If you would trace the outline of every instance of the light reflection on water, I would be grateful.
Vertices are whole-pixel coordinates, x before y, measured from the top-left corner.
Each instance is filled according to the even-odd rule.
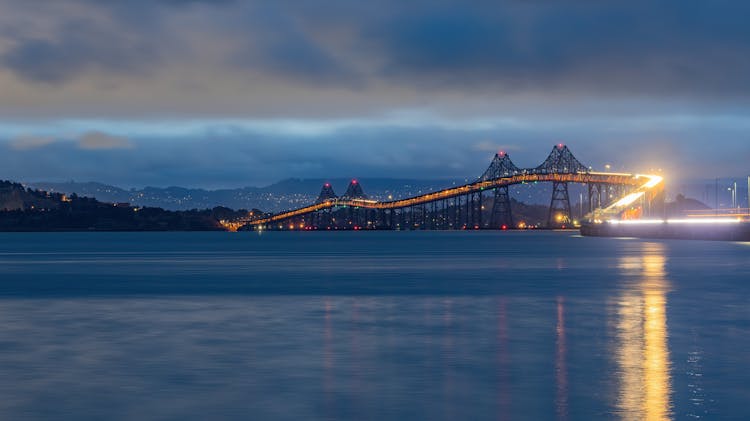
[[[620,391],[617,406],[622,418],[628,420],[638,419],[655,420],[669,420],[671,415],[670,394],[670,361],[667,341],[666,296],[669,287],[665,272],[666,258],[663,245],[658,243],[642,243],[642,256],[622,256],[620,267],[626,277],[631,278],[630,285],[619,298],[618,348],[617,357],[619,367]]]
[[[244,237],[163,235],[157,247],[113,234],[95,245],[75,235],[70,242],[0,242],[0,313],[0,419],[479,419],[505,420],[650,419],[747,419],[750,377],[750,297],[745,280],[750,279],[745,244],[588,239],[549,233],[529,235],[424,233],[412,236],[375,233],[358,237],[264,235],[262,245]],[[204,267],[218,255],[222,265]],[[99,248],[107,263],[96,264]],[[716,279],[706,288],[708,273]],[[16,248],[25,254],[21,263]]]
[[[557,321],[556,332],[557,336],[556,361],[556,381],[557,385],[556,396],[556,406],[557,420],[568,420],[568,386],[566,360],[566,341],[565,332],[564,309],[564,297],[557,297]]]

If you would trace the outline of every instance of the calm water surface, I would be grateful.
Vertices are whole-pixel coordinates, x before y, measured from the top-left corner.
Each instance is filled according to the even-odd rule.
[[[750,419],[750,243],[734,243],[582,238],[570,233],[534,232],[339,232],[335,233],[87,233],[0,234],[0,419],[420,419],[560,419]]]

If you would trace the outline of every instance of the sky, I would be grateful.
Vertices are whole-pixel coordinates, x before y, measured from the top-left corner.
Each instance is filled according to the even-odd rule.
[[[374,2],[335,0],[298,1],[180,0],[0,0],[0,178],[21,181],[97,181],[128,187],[175,185],[212,188],[265,185],[284,178],[369,177],[448,179],[480,176],[497,150],[507,151],[518,166],[531,168],[542,162],[554,144],[565,143],[586,166],[632,172],[662,171],[670,179],[737,177],[750,175],[750,3],[741,1],[654,0],[650,1],[540,0],[497,1],[385,0]]]

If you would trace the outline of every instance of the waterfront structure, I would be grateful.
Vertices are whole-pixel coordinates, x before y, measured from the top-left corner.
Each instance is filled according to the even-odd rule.
[[[242,222],[257,229],[501,229],[514,228],[508,187],[516,184],[552,182],[553,191],[548,212],[547,227],[573,227],[568,187],[569,183],[587,184],[589,214],[591,218],[609,217],[628,211],[633,218],[659,210],[655,204],[663,200],[661,176],[600,172],[596,172],[580,162],[565,144],[557,144],[539,166],[528,168],[521,168],[514,164],[507,153],[498,152],[485,172],[473,182],[405,199],[385,201],[368,200],[361,184],[353,179],[343,197],[336,198],[328,184],[324,185],[318,200],[312,205],[247,220]],[[488,201],[490,205],[489,219],[485,215]],[[485,193],[494,193],[494,197],[485,198]]]

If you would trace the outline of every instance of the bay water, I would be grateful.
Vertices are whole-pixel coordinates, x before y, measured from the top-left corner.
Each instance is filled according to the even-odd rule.
[[[574,420],[581,419],[750,419],[750,243],[584,238],[573,232],[342,232],[168,233],[2,233],[0,239],[0,419],[375,419]]]

